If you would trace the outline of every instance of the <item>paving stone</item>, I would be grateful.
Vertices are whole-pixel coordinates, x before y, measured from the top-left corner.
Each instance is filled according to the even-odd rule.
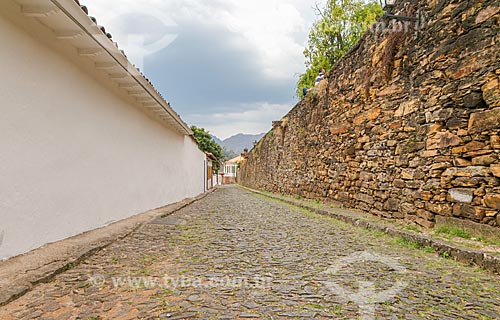
[[[197,314],[193,312],[188,312],[190,313],[183,313],[183,314],[171,317],[169,319],[173,320],[188,319],[196,317]]]
[[[253,314],[243,313],[238,316],[241,318],[259,318],[260,316],[256,314]]]
[[[406,284],[392,297],[375,305],[376,318],[393,319],[401,318],[410,319],[433,318],[436,313],[442,318],[478,319],[487,317],[500,319],[500,277],[486,272],[441,258],[437,255],[402,246],[393,239],[254,195],[237,187],[222,187],[202,200],[182,209],[162,221],[148,224],[47,283],[38,285],[30,292],[0,309],[0,320],[14,314],[14,319],[38,319],[43,318],[66,319],[99,317],[105,319],[230,319],[247,318],[270,319],[355,319],[361,316],[359,306],[352,301],[364,281],[372,283],[375,291],[389,289],[400,280]],[[373,260],[377,259],[397,264],[403,270]]]
[[[256,302],[246,302],[241,305],[248,309],[255,309],[259,307],[261,305],[254,303]]]

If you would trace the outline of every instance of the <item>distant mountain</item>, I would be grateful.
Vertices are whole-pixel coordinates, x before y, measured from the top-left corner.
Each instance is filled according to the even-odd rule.
[[[233,152],[236,156],[242,153],[245,148],[249,149],[248,150],[252,149],[254,141],[258,141],[266,134],[264,133],[255,135],[243,134],[238,134],[224,140],[220,140],[218,137],[212,136],[213,140],[224,148],[228,150]]]
[[[218,144],[221,146],[222,146],[223,141],[221,140],[217,137],[213,135],[211,135],[212,139]]]
[[[265,133],[255,135],[239,134],[226,139],[222,142],[222,146],[226,147],[228,149],[233,151],[238,154],[242,153],[246,147],[249,151],[253,146],[253,142],[261,139],[265,134]]]

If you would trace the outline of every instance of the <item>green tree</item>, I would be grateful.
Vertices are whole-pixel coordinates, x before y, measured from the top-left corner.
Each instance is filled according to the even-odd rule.
[[[191,126],[191,130],[194,132],[194,136],[198,142],[202,151],[212,153],[216,157],[218,161],[214,164],[214,168],[217,173],[221,167],[219,161],[224,160],[223,151],[220,145],[217,144],[212,138],[209,132],[203,128],[199,128],[195,126]]]
[[[306,58],[306,72],[299,77],[297,89],[297,96],[302,97],[302,88],[306,87],[308,88],[313,86],[317,75],[321,68],[328,70],[353,46],[370,27],[383,12],[378,2],[373,1],[367,3],[363,0],[329,0],[323,9],[316,6],[317,21],[313,25],[310,31],[307,48],[303,51]]]

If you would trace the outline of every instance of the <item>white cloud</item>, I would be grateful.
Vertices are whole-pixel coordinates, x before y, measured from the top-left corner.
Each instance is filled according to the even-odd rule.
[[[200,114],[188,115],[187,120],[199,127],[208,128],[210,132],[219,138],[224,139],[229,137],[237,133],[256,134],[266,132],[272,128],[272,121],[281,119],[290,109],[290,105],[285,105],[263,103],[250,106],[244,106],[245,111],[238,112],[238,111],[227,113],[218,113],[210,115]]]
[[[315,17],[313,7],[317,3],[322,4],[327,0],[140,0],[80,0],[89,7],[90,15],[95,16],[100,24],[104,25],[123,49],[129,53],[129,57],[135,64],[141,64],[135,56],[140,56],[140,50],[130,46],[130,29],[142,27],[132,23],[128,15],[133,14],[146,15],[150,13],[153,20],[160,21],[168,27],[177,24],[179,29],[185,26],[208,30],[225,30],[235,37],[224,37],[230,48],[236,48],[232,52],[244,52],[251,56],[252,66],[256,65],[254,74],[241,75],[248,79],[261,79],[260,84],[267,89],[277,84],[288,83],[289,89],[280,96],[292,97],[294,90],[294,75],[304,72],[304,58],[302,53],[307,40],[308,31]],[[241,93],[231,92],[232,102],[238,94],[242,97],[240,103],[236,102],[232,112],[226,113],[213,113],[220,105],[217,101],[203,100],[203,109],[196,107],[201,104],[190,98],[176,97],[182,104],[172,106],[189,111],[180,115],[189,123],[206,128],[222,139],[238,133],[259,133],[267,131],[271,128],[271,121],[280,119],[292,107],[293,101],[279,98],[273,101],[281,104],[272,104],[263,100],[271,101],[271,97],[265,98],[247,88],[242,88]],[[199,75],[210,88],[210,81],[227,77],[227,74],[210,74]],[[212,66],[215,73],[218,69],[217,62],[205,61]],[[153,27],[149,37],[154,38],[159,31]],[[190,87],[190,93],[204,91],[194,87]],[[184,90],[178,90],[173,94],[167,92],[167,96],[180,94]],[[221,39],[222,34],[213,34],[214,39]],[[252,99],[249,104],[248,92],[252,92]],[[175,27],[171,27],[166,32],[175,32]],[[173,90],[171,83],[166,90]],[[182,41],[179,36],[175,41]]]
[[[312,7],[318,0],[254,0],[250,1],[232,0],[172,0],[168,1],[152,0],[144,0],[139,2],[135,0],[87,0],[92,15],[96,16],[99,21],[108,26],[115,37],[125,50],[135,50],[127,47],[127,36],[111,21],[119,15],[126,17],[125,13],[137,13],[142,14],[150,12],[152,16],[164,16],[180,24],[184,22],[195,22],[201,26],[205,24],[222,27],[241,36],[239,41],[232,44],[235,46],[250,48],[258,53],[256,58],[259,62],[265,74],[271,78],[289,78],[303,71],[304,65],[303,51],[307,34],[312,18]],[[302,41],[298,40],[297,34],[303,35]]]

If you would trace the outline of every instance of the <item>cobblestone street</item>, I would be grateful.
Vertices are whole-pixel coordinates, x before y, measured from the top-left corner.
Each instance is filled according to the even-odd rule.
[[[0,309],[0,319],[246,319],[359,319],[500,319],[500,277],[496,275],[443,258],[428,250],[414,248],[409,244],[381,233],[361,229],[253,194],[238,187],[223,187],[199,201],[171,215],[144,226],[131,235],[113,244],[77,266],[71,266],[49,283],[39,285],[19,299]]]

